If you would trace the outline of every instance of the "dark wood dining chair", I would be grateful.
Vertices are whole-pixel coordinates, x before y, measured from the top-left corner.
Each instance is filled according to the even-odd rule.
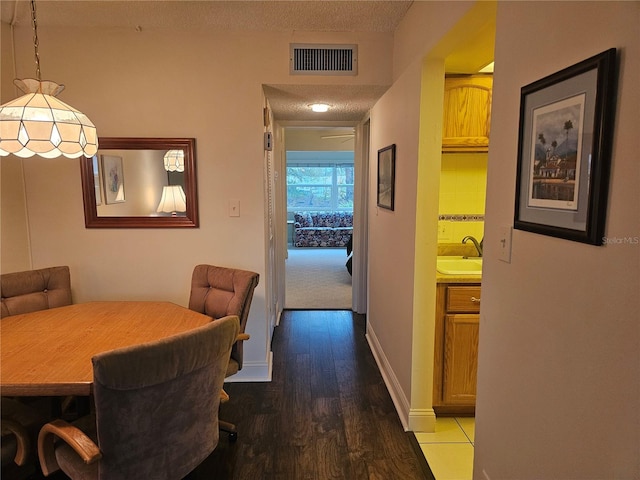
[[[240,320],[240,333],[236,342],[233,347],[226,375],[227,377],[233,375],[243,368],[243,341],[250,338],[245,332],[246,325],[255,288],[259,281],[259,274],[251,271],[226,267],[202,264],[196,266],[193,271],[189,304],[190,309],[209,316],[215,320],[228,315],[237,315]],[[235,425],[229,422],[220,420],[220,428],[229,434],[230,440],[235,441],[237,437],[237,429]],[[222,392],[223,397],[227,398],[226,393]]]
[[[183,478],[199,465],[217,446],[219,438],[218,417],[219,393],[222,388],[231,349],[239,332],[239,319],[235,316],[229,316],[195,329],[156,341],[101,353],[93,357],[93,384],[95,415],[85,416],[71,424],[61,420],[55,420],[44,425],[38,437],[38,451],[42,472],[46,476],[61,469],[71,479],[93,480],[132,479],[174,480]]]
[[[0,438],[2,472],[0,478],[7,479],[25,479],[32,475],[36,472],[37,458],[35,447],[39,430],[46,420],[45,416],[40,413],[37,409],[25,404],[14,398],[2,397],[0,406],[1,418],[1,440]]]

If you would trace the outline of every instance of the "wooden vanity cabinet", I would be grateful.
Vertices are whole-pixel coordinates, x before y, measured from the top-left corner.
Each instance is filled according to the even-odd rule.
[[[434,391],[433,406],[437,415],[471,415],[475,413],[479,327],[480,294],[481,290],[480,284],[452,284],[444,283],[437,286],[434,376]]]

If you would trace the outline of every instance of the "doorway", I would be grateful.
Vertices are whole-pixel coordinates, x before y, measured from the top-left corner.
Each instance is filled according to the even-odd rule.
[[[284,128],[285,177],[284,181],[287,228],[287,253],[285,263],[285,296],[284,309],[329,309],[352,310],[352,276],[347,264],[352,247],[355,176],[354,165],[355,131],[353,126],[289,126]]]

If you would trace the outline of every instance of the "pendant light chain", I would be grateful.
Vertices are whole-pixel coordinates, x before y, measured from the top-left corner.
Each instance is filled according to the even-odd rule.
[[[40,83],[41,79],[40,60],[38,48],[39,47],[39,43],[37,31],[36,8],[35,4],[35,0],[31,0],[31,4],[32,22],[33,32],[34,36],[33,37],[35,53],[36,73],[37,79]]]

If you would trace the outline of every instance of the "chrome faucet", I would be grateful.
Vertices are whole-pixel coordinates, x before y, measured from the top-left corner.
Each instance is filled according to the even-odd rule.
[[[478,253],[478,256],[481,257],[483,256],[483,238],[479,243],[476,238],[472,236],[466,236],[462,239],[462,243],[465,244],[468,240],[472,241]]]

